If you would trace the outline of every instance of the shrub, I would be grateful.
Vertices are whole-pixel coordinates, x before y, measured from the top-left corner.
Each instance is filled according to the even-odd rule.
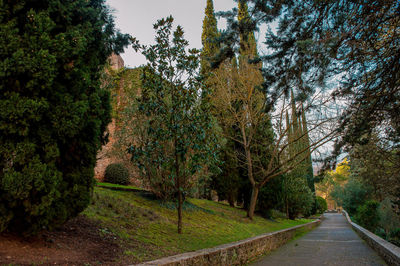
[[[283,184],[283,200],[284,206],[283,210],[289,215],[288,219],[296,219],[301,213],[304,217],[311,213],[312,207],[314,200],[313,194],[310,189],[308,185],[307,181],[301,173],[292,172],[284,175]]]
[[[327,209],[327,203],[325,199],[319,196],[317,196],[316,199],[316,209],[317,213],[322,213],[326,211]]]
[[[105,182],[111,183],[115,184],[126,185],[130,183],[129,172],[127,168],[121,164],[115,163],[108,165],[105,171]]]
[[[395,228],[393,229],[389,232],[388,241],[397,246],[400,247],[400,228]]]
[[[102,87],[101,71],[112,51],[122,52],[121,45],[128,43],[128,36],[116,34],[112,17],[103,0],[78,0],[74,1],[43,0],[39,1],[0,1],[0,77],[0,170],[0,231],[6,230],[29,234],[33,234],[45,228],[51,229],[83,211],[89,205],[94,183],[93,177],[97,151],[105,140],[103,133],[111,119],[110,113],[109,92]]]
[[[400,215],[395,212],[394,206],[391,199],[389,198],[385,198],[380,204],[378,209],[378,213],[380,218],[379,227],[380,227],[384,230],[385,234],[385,235],[389,235],[389,233],[392,229],[399,228],[400,228]]]
[[[371,200],[365,202],[362,206],[358,207],[357,212],[355,216],[355,220],[356,220],[358,224],[372,232],[375,232],[379,223],[380,218],[378,212],[379,202]]]

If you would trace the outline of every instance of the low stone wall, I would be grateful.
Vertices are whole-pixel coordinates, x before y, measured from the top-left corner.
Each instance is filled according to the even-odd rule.
[[[365,240],[368,244],[370,246],[390,265],[400,265],[400,248],[394,245],[374,234],[366,229],[351,221],[351,219],[346,211],[342,210],[343,213],[352,227],[358,234],[361,238]]]
[[[185,253],[148,262],[139,265],[166,265],[170,266],[175,265],[195,266],[202,265],[242,265],[247,263],[266,253],[279,247],[286,243],[296,235],[296,232],[308,231],[320,224],[321,220],[315,220],[315,221],[305,224],[274,232],[265,234],[240,241],[222,245],[215,247],[192,252]]]

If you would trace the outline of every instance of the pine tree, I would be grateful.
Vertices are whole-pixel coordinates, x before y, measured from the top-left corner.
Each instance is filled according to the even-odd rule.
[[[89,204],[94,183],[94,169],[97,151],[105,140],[103,133],[111,119],[110,112],[109,94],[102,86],[100,78],[102,70],[113,50],[117,53],[122,52],[122,46],[128,44],[128,36],[116,33],[111,15],[103,0],[81,0],[71,1],[44,0],[40,1],[0,1],[0,77],[0,170],[0,231],[7,230],[28,234],[36,233],[44,228],[54,228],[84,210]]]
[[[217,21],[214,12],[213,0],[207,0],[207,3],[205,11],[205,17],[203,21],[202,41],[203,49],[201,55],[201,74],[205,75],[209,74],[211,68],[210,61],[212,57],[216,55],[219,50],[219,44],[216,40],[218,36]]]

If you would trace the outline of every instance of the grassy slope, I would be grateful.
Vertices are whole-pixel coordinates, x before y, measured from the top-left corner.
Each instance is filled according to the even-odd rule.
[[[94,194],[92,203],[83,214],[92,219],[101,221],[103,229],[101,233],[118,235],[122,240],[124,248],[126,246],[124,261],[128,260],[135,262],[150,260],[174,254],[211,247],[225,243],[236,241],[268,232],[274,231],[308,222],[310,220],[284,220],[270,221],[257,216],[251,221],[247,220],[245,211],[220,203],[197,199],[189,199],[184,212],[184,231],[183,235],[178,235],[176,225],[177,215],[172,204],[165,204],[147,197],[138,192],[124,191],[118,191],[102,188],[96,188]]]

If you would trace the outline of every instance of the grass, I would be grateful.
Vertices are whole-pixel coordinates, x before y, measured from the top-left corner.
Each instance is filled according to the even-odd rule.
[[[184,207],[183,222],[183,234],[179,235],[176,230],[177,214],[173,204],[166,204],[152,198],[144,192],[119,191],[96,187],[94,193],[92,204],[85,210],[84,214],[91,219],[100,221],[103,228],[103,233],[118,235],[126,248],[123,260],[129,258],[137,263],[179,253],[197,250],[235,241],[309,222],[307,219],[294,220],[279,219],[272,221],[255,215],[253,222],[247,218],[244,210],[231,207],[225,204],[201,199],[188,199]]]
[[[139,188],[134,186],[122,185],[109,183],[103,182],[97,182],[96,185],[100,187],[112,188],[119,189],[136,190],[143,190]]]

